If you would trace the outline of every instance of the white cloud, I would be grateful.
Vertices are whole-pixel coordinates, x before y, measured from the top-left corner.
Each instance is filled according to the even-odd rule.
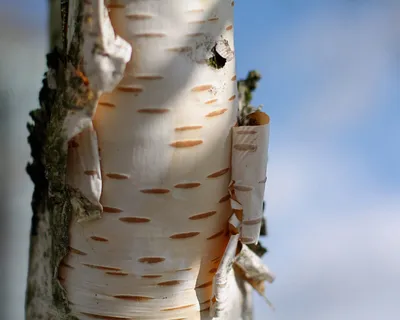
[[[369,154],[347,149],[339,142],[342,131],[355,126],[361,121],[372,120],[374,114],[383,108],[381,90],[390,80],[395,44],[399,50],[399,1],[396,10],[383,6],[377,11],[355,15],[352,21],[331,12],[310,17],[308,21],[293,27],[292,34],[286,35],[279,48],[288,55],[279,62],[289,62],[284,66],[287,77],[304,78],[307,83],[304,87],[305,94],[296,101],[296,105],[287,106],[293,121],[271,129],[270,161],[268,167],[267,212],[270,236],[263,241],[271,252],[264,259],[277,276],[275,283],[267,287],[268,296],[278,309],[272,313],[260,298],[256,298],[256,319],[287,320],[299,319],[314,320],[393,320],[399,318],[400,308],[397,299],[400,286],[400,184],[393,184],[389,187],[377,184],[368,161]]]
[[[305,208],[312,209],[329,208],[339,202],[347,206],[351,206],[363,196],[369,195],[374,192],[374,181],[368,173],[366,163],[361,156],[355,153],[346,153],[340,147],[336,147],[326,142],[322,145],[312,141],[280,140],[274,142],[277,147],[269,149],[270,157],[268,168],[268,179],[266,193],[268,215],[288,216],[294,218],[299,215],[299,211]]]
[[[350,212],[340,205],[332,209],[328,217],[321,214],[309,222],[306,214],[300,219],[289,220],[282,217],[274,217],[270,223],[280,234],[275,233],[273,244],[281,241],[287,244],[283,247],[271,248],[272,252],[266,259],[277,274],[277,280],[269,289],[269,297],[276,305],[278,309],[272,319],[305,319],[309,320],[328,319],[349,319],[353,320],[379,319],[373,315],[376,310],[383,315],[380,319],[395,319],[395,315],[388,312],[387,306],[393,309],[396,305],[387,305],[387,300],[400,284],[400,255],[399,251],[400,235],[399,231],[400,219],[400,205],[386,205],[394,200],[390,199],[381,203],[368,204]],[[370,314],[367,318],[359,317],[361,313]],[[331,213],[337,210],[343,210],[337,215]],[[261,305],[257,312],[261,312]]]

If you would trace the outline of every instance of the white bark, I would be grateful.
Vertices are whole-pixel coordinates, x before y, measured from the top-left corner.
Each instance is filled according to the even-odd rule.
[[[116,33],[132,45],[133,53],[123,79],[112,93],[103,95],[98,105],[94,120],[101,156],[101,174],[96,167],[79,167],[89,177],[102,177],[101,203],[105,212],[100,220],[85,223],[73,222],[70,231],[71,251],[60,270],[73,312],[81,319],[90,319],[97,316],[102,317],[153,319],[211,319],[209,312],[213,278],[227,244],[227,222],[231,214],[228,193],[228,185],[230,178],[231,128],[235,125],[237,109],[235,70],[235,60],[231,56],[220,70],[206,63],[213,55],[212,48],[222,39],[233,51],[233,9],[231,1],[165,1],[151,0],[114,2],[110,6],[110,14]],[[229,297],[227,309],[238,308],[232,317],[238,319],[240,293],[235,281],[229,281],[237,298]],[[89,155],[85,151],[85,142],[82,138],[74,152],[80,152],[82,160]],[[233,270],[229,277],[234,279]]]
[[[255,146],[254,154],[240,153],[239,157],[232,156],[232,128],[236,126],[238,106],[233,39],[233,2],[229,0],[136,0],[114,1],[109,4],[111,23],[99,0],[85,2],[85,27],[83,31],[83,47],[84,73],[71,64],[65,75],[82,81],[80,96],[69,105],[63,123],[68,140],[67,191],[54,190],[50,181],[49,193],[59,191],[59,198],[71,194],[70,208],[66,201],[61,220],[56,217],[63,203],[58,197],[50,212],[44,211],[46,232],[53,236],[47,240],[40,237],[32,252],[34,267],[40,263],[38,259],[55,245],[63,252],[65,221],[72,212],[69,234],[69,251],[59,266],[58,273],[50,277],[54,261],[59,262],[58,255],[45,261],[43,275],[35,271],[38,279],[46,278],[48,288],[37,286],[36,278],[31,287],[36,290],[31,296],[28,314],[57,316],[61,304],[64,312],[81,320],[92,319],[122,320],[135,319],[228,319],[251,320],[251,300],[249,284],[258,290],[268,278],[259,258],[238,247],[239,241],[253,243],[258,240],[262,198],[266,169],[268,126],[257,126],[255,138],[245,144]],[[234,194],[247,186],[252,186],[250,202]],[[61,293],[54,298],[54,287],[60,284],[65,288],[70,311]],[[56,72],[49,71],[52,89],[57,88]],[[44,312],[38,309],[39,303],[56,302]],[[243,170],[250,164],[258,167],[250,175]],[[70,11],[79,8],[76,1],[70,1]],[[67,34],[67,48],[76,35]],[[241,143],[234,138],[233,149]],[[231,172],[236,173],[236,180],[232,180]],[[61,182],[63,176],[54,174]],[[125,68],[132,49],[132,57]],[[59,230],[58,221],[64,222]]]

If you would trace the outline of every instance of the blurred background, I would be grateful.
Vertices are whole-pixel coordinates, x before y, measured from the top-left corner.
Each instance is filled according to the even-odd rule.
[[[266,193],[269,236],[261,241],[270,249],[264,259],[277,276],[276,282],[267,287],[267,295],[277,309],[272,312],[262,299],[255,296],[255,320],[271,319],[280,320],[306,319],[311,320],[398,320],[400,312],[400,153],[400,0],[236,0],[235,28],[238,75],[242,79],[250,69],[258,69],[264,76],[255,94],[254,105],[262,104],[271,117],[271,132],[268,186]],[[38,106],[38,93],[45,68],[47,4],[45,0],[0,0],[0,302],[0,319],[23,320],[31,211],[30,202],[33,186],[25,171],[30,151],[26,141],[28,112]]]

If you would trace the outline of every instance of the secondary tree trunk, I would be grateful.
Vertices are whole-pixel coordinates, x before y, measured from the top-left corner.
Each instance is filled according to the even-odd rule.
[[[41,108],[32,114],[36,125],[30,126],[33,163],[28,169],[36,185],[33,200],[33,218],[27,300],[27,319],[247,319],[251,319],[251,308],[248,276],[231,267],[240,235],[228,229],[228,221],[232,214],[230,199],[232,128],[236,125],[238,106],[233,39],[233,0],[165,0],[137,0],[113,1],[107,5],[115,32],[132,46],[132,56],[116,88],[97,99],[110,81],[95,74],[96,69],[85,55],[85,44],[91,42],[84,37],[93,37],[93,43],[101,34],[101,27],[107,29],[108,14],[91,1],[82,6],[77,0],[61,10],[61,20],[68,24],[68,31],[59,27],[53,13],[52,36],[58,44],[48,58],[49,70],[40,96]],[[103,41],[105,53],[101,55],[92,52],[94,59],[108,59],[111,55]],[[89,33],[84,28],[85,22],[94,26]],[[247,223],[253,229],[259,218]],[[52,10],[58,11],[56,0]],[[96,18],[97,8],[101,15]],[[222,296],[218,290],[225,290]]]

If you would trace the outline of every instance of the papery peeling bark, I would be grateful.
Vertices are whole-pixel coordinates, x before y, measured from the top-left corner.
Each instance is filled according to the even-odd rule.
[[[76,95],[81,95],[75,108],[69,110],[64,122],[64,128],[69,142],[72,138],[74,143],[80,147],[68,148],[69,158],[67,183],[75,190],[83,196],[73,196],[72,202],[79,221],[90,220],[100,218],[102,209],[100,202],[102,186],[102,179],[100,167],[100,159],[98,149],[97,136],[92,123],[100,95],[104,92],[111,92],[122,78],[127,63],[130,59],[132,51],[131,45],[114,32],[104,0],[84,1],[83,10],[82,35],[83,39],[82,51],[83,59],[83,71],[77,70],[69,63],[66,73],[74,76],[79,75],[85,84]],[[68,19],[70,29],[67,33],[67,45],[69,48],[75,29],[75,23],[71,20],[73,10],[78,10],[78,0],[70,0],[69,5],[70,14]]]
[[[240,230],[240,242],[247,244],[258,243],[263,214],[263,203],[266,180],[269,138],[269,117],[265,114],[260,118],[262,122],[252,126],[238,126],[233,128],[232,159],[232,181],[229,188],[231,196],[231,203],[233,210],[239,217],[242,222]]]
[[[127,62],[130,60],[132,51],[131,45],[115,33],[111,23],[107,9],[104,4],[104,0],[92,0],[90,1],[84,1],[82,29],[83,44],[82,48],[83,54],[83,71],[77,70],[72,66],[68,64],[69,73],[80,73],[85,80],[87,88],[82,88],[81,104],[76,106],[76,110],[71,110],[66,118],[64,126],[69,140],[87,128],[91,126],[93,115],[94,117],[99,96],[104,92],[111,92],[122,79]],[[75,22],[70,20],[76,16],[72,13],[78,9],[79,0],[69,0],[69,7],[67,45],[69,49],[75,30]]]
[[[80,133],[72,139],[70,141],[68,145],[67,183],[74,190],[78,190],[85,197],[72,197],[71,201],[74,208],[75,214],[78,218],[78,221],[83,221],[87,220],[87,206],[80,201],[86,201],[91,203],[94,208],[97,208],[92,215],[91,219],[100,218],[103,209],[100,201],[102,185],[100,161],[97,136],[92,124],[91,122],[88,128]]]
[[[83,53],[85,75],[88,77],[91,89],[97,92],[109,92],[113,90],[123,77],[126,65],[131,57],[132,49],[130,44],[114,32],[110,19],[108,11],[103,0],[93,0],[85,2],[84,7]]]

